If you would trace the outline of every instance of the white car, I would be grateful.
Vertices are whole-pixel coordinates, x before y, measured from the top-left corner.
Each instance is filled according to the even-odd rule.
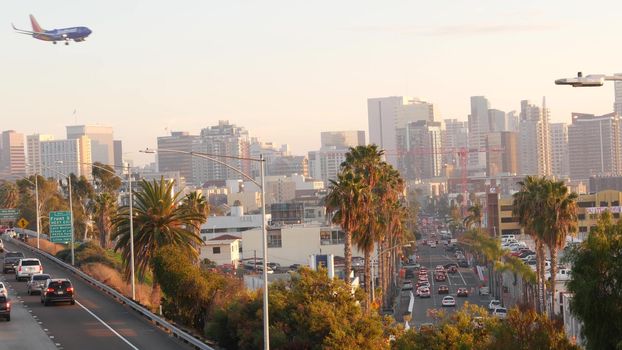
[[[404,282],[401,289],[403,291],[412,291],[413,289],[413,287],[412,282],[406,281],[408,282]]]
[[[556,281],[566,281],[570,280],[570,278],[571,270],[566,268],[559,268],[556,275]],[[551,276],[551,272],[549,269],[545,274],[545,278],[550,281]]]
[[[442,300],[442,306],[445,307],[449,307],[456,306],[456,302],[454,297],[450,296],[445,296]]]
[[[20,260],[15,268],[16,274],[16,280],[19,281],[24,278],[29,279],[32,275],[37,274],[43,274],[43,268],[41,263],[39,259],[33,258],[25,258]]]
[[[507,317],[507,309],[502,307],[497,307],[497,308],[493,310],[492,315],[496,317],[501,318],[503,319]]]
[[[488,306],[488,308],[490,311],[494,311],[496,308],[501,307],[501,302],[498,300],[491,300]]]
[[[2,294],[6,296],[8,296],[8,291],[5,286],[3,282],[0,282],[0,294]]]

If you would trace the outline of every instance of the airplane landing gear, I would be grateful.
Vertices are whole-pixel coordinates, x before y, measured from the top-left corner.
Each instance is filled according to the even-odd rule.
[[[56,45],[58,43],[55,41],[53,41],[53,44]]]
[[[69,46],[69,42],[65,42],[66,47],[68,44]]]

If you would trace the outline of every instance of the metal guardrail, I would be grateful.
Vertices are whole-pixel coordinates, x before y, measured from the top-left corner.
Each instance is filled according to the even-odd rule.
[[[114,289],[88,275],[82,271],[41,250],[15,239],[10,240],[47,258],[55,263],[79,276],[92,285],[97,287],[117,300],[133,309],[152,322],[174,336],[200,350],[216,350],[199,339],[180,329],[122,294]]]

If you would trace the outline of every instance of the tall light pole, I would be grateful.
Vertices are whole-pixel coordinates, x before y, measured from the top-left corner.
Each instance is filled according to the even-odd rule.
[[[37,242],[37,249],[40,249],[40,216],[39,205],[38,184],[38,174],[35,169],[34,177],[35,175],[35,183],[34,181],[35,188],[35,192],[36,220]],[[29,180],[25,178],[28,182],[32,183],[34,183]],[[30,164],[25,164],[28,165]]]
[[[267,264],[268,260],[267,251],[267,238],[266,225],[265,202],[265,178],[264,174],[265,168],[265,160],[261,154],[259,158],[249,158],[218,155],[198,152],[159,148],[155,149],[147,149],[139,151],[145,153],[167,152],[172,153],[185,154],[212,161],[226,167],[239,174],[253,183],[261,189],[261,201],[263,248],[263,279],[264,283],[263,294],[263,319],[264,341],[264,349],[269,350],[269,315],[268,310],[269,306],[268,299],[268,281]],[[220,160],[216,159],[217,157],[242,160],[246,160],[260,162],[260,170],[261,184],[247,174],[236,168]]]
[[[131,283],[132,295],[132,299],[136,301],[135,276],[135,256],[134,249],[133,206],[133,198],[132,185],[131,168],[128,163],[127,171],[128,175],[129,208],[130,234],[130,251],[131,249],[130,260]],[[96,168],[106,172],[122,180],[123,179],[114,172],[103,166],[94,163],[73,162],[79,164],[89,165]],[[112,165],[106,165],[112,168],[117,167]],[[121,166],[122,170],[126,167]]]

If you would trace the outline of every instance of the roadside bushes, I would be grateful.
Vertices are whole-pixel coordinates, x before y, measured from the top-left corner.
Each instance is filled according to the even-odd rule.
[[[112,254],[102,248],[97,244],[91,241],[82,244],[74,248],[75,264],[78,268],[84,264],[95,263],[99,263],[114,269],[121,271],[121,265],[113,258]],[[71,248],[67,248],[57,253],[56,257],[67,263],[71,263]]]

